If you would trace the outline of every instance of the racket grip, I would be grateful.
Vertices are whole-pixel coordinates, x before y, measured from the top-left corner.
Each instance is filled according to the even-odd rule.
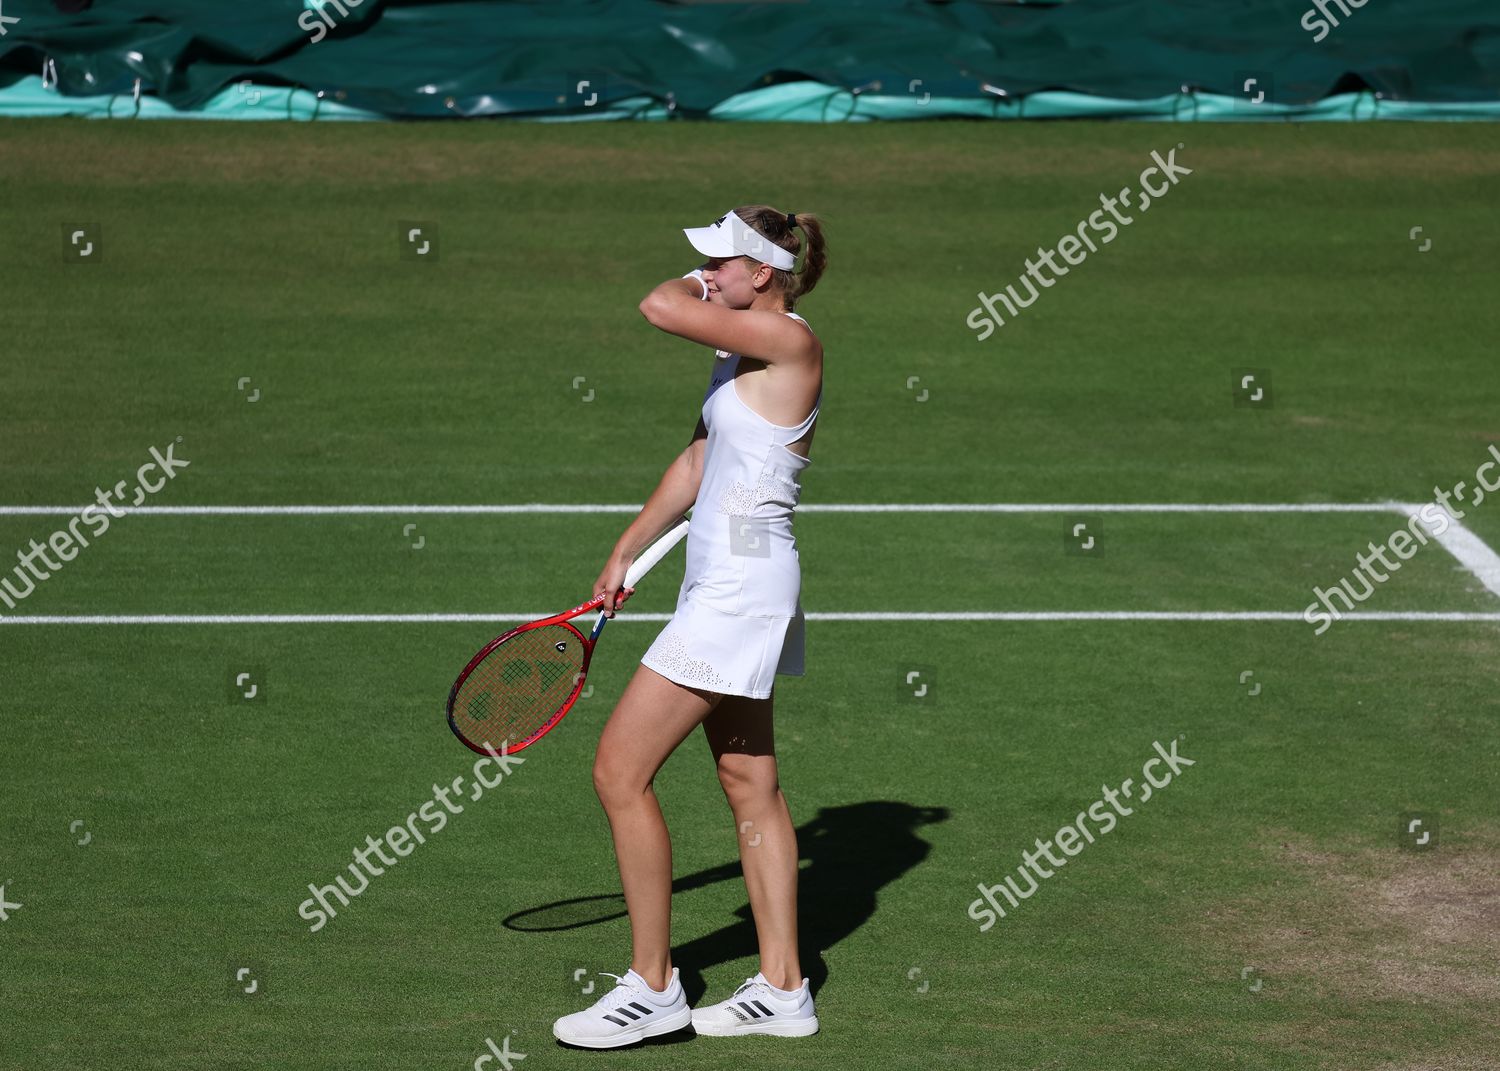
[[[689,520],[683,519],[659,538],[639,555],[628,568],[623,587],[630,588],[635,586],[655,565],[683,539],[689,529]]]

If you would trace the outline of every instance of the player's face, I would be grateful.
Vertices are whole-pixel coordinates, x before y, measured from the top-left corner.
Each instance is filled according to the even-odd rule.
[[[744,309],[750,307],[756,297],[755,280],[757,273],[764,275],[769,271],[760,271],[762,265],[745,255],[731,258],[710,258],[703,267],[704,278],[709,288],[709,300],[736,309]]]

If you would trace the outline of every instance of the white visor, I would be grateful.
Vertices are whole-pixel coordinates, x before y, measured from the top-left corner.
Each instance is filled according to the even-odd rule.
[[[764,237],[731,210],[708,226],[699,228],[685,228],[684,232],[690,242],[699,253],[712,258],[731,258],[742,254],[782,270],[791,270],[796,262],[794,254]]]

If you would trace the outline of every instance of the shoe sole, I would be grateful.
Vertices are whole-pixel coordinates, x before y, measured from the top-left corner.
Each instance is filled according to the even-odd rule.
[[[606,1038],[565,1036],[554,1024],[554,1037],[565,1044],[592,1049],[604,1049],[620,1047],[640,1042],[648,1038],[678,1031],[691,1024],[691,1007],[683,1010],[648,1027],[644,1026]]]
[[[779,1022],[724,1024],[718,1025],[708,1024],[700,1025],[697,1021],[693,1022],[695,1033],[706,1036],[725,1036],[762,1035],[792,1037],[809,1036],[818,1032],[819,1024],[818,1017],[814,1016],[807,1019],[787,1019]]]

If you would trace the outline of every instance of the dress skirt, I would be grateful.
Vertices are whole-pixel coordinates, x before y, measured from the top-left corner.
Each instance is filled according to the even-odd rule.
[[[804,675],[805,620],[799,600],[793,617],[766,617],[735,614],[705,606],[684,593],[672,617],[642,658],[641,663],[680,685],[714,692],[756,698],[770,697],[775,675]]]

